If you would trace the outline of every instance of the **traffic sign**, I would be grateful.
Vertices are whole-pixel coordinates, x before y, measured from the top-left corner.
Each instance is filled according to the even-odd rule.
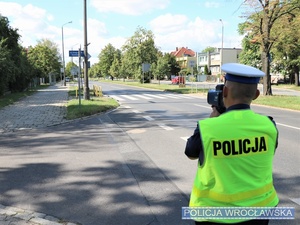
[[[69,57],[78,57],[78,55],[79,51],[77,50],[69,50]],[[84,51],[81,51],[81,52],[80,56],[83,57],[84,57]]]

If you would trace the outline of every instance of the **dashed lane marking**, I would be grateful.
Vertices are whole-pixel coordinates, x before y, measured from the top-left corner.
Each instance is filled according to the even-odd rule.
[[[156,124],[163,129],[170,131],[171,130],[175,130],[171,127],[167,126],[164,124]]]
[[[149,121],[154,121],[154,119],[152,117],[148,116],[144,116],[142,117]]]
[[[198,104],[193,104],[196,106],[206,108],[211,109],[211,106],[205,106]]]
[[[300,130],[300,128],[298,127],[296,127],[292,126],[279,123],[276,122],[276,124],[282,126],[294,129],[299,130]]]

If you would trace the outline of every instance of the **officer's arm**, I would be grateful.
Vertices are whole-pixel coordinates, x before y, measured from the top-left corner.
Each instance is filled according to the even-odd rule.
[[[195,130],[193,135],[189,138],[188,139],[186,144],[185,153],[189,159],[199,159],[199,155],[201,150],[202,150],[202,144],[200,138],[199,129],[197,124],[197,128]]]
[[[268,116],[269,118],[273,123],[277,131],[277,134],[275,146],[275,151],[277,149],[278,145],[278,135],[279,133],[277,128],[276,123],[273,118],[274,117]]]

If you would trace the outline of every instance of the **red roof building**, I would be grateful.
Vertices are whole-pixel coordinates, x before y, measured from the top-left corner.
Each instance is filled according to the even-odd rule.
[[[182,57],[195,57],[196,55],[196,53],[192,50],[187,47],[182,47],[180,48],[176,47],[176,51],[171,52],[171,55],[173,55],[177,58]]]

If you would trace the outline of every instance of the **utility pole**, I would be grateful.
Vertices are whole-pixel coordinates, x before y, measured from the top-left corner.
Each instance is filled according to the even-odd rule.
[[[222,19],[220,19],[220,21],[222,24],[222,43],[221,50],[220,65],[220,73],[221,71],[221,67],[223,64],[223,45],[224,31],[224,25]]]
[[[90,98],[89,88],[88,77],[88,54],[87,31],[87,13],[86,0],[84,0],[84,92],[85,100],[89,100]]]
[[[64,24],[63,23],[61,30],[62,28],[62,54],[63,58],[62,59],[63,67],[61,75],[61,81],[63,85],[63,78],[64,78],[64,86],[66,86],[65,73],[65,64],[64,49],[64,34],[63,29],[64,25],[68,24],[73,22],[71,21],[70,21],[66,23]],[[62,78],[62,74],[65,76],[63,77]]]

